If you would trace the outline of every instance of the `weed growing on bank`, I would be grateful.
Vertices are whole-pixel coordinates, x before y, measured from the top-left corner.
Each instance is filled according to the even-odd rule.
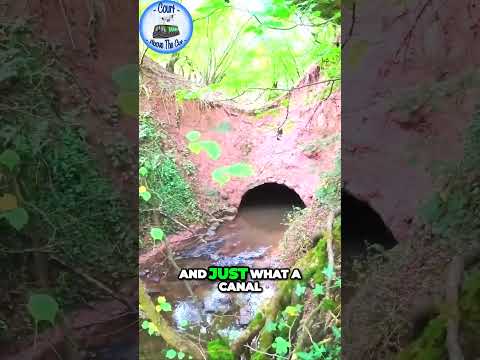
[[[178,157],[166,134],[155,122],[153,118],[147,115],[142,115],[140,122],[140,130],[139,134],[140,142],[139,166],[141,204],[140,209],[140,215],[141,239],[144,239],[152,224],[160,227],[168,234],[182,229],[180,223],[188,225],[197,222],[202,217],[195,194],[186,177],[195,175],[196,170],[194,164],[186,160],[178,164]],[[160,216],[154,219],[154,212],[158,212]],[[141,246],[146,246],[145,240],[141,240]]]

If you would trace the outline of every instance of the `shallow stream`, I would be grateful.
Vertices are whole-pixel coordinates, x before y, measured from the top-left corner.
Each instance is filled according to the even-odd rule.
[[[273,196],[269,201],[254,201],[241,206],[238,214],[232,222],[222,224],[213,237],[207,242],[201,242],[176,254],[176,261],[180,268],[207,268],[211,266],[247,266],[260,268],[269,267],[282,267],[280,248],[280,242],[286,229],[286,214],[292,209],[292,205],[302,205],[297,202]],[[157,296],[165,296],[173,308],[170,319],[179,331],[187,331],[206,340],[220,336],[233,340],[250,322],[263,302],[272,297],[275,290],[275,283],[271,281],[261,281],[262,293],[222,293],[218,290],[216,282],[202,281],[189,281],[198,301],[194,301],[190,296],[183,280],[178,280],[176,271],[172,268],[165,274],[160,274],[154,269],[142,274],[148,291],[155,300]],[[158,337],[150,337],[142,332],[140,340],[143,358],[150,358],[147,354],[157,354],[165,346]]]

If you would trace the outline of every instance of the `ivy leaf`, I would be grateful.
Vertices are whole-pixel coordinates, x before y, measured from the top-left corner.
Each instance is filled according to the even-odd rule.
[[[184,353],[180,351],[180,352],[177,353],[177,355],[178,359],[182,360],[185,356],[185,353]]]
[[[1,164],[5,166],[11,171],[19,164],[20,160],[20,158],[16,152],[12,150],[4,150],[0,155],[0,164]]]
[[[331,299],[324,299],[322,303],[322,308],[326,311],[331,311],[335,310],[336,306],[336,303]]]
[[[145,167],[140,167],[139,170],[139,175],[143,177],[146,177],[148,174],[148,169]]]
[[[173,349],[169,349],[166,353],[166,358],[169,359],[173,359],[177,356],[177,352]]]
[[[304,360],[314,360],[315,358],[312,352],[307,353],[305,352],[298,352],[297,355],[299,359]]]
[[[148,202],[151,198],[152,197],[150,192],[146,191],[140,193],[141,198],[145,201]]]
[[[334,336],[336,339],[340,339],[341,337],[341,329],[337,327],[334,324],[332,327],[332,332]]]
[[[335,273],[332,265],[329,265],[323,269],[322,272],[328,279],[333,279],[333,278],[335,275]]]
[[[325,294],[325,290],[323,285],[319,284],[316,284],[314,290],[313,288],[313,292],[314,296],[320,296]]]
[[[284,311],[285,314],[292,317],[297,316],[299,311],[298,312],[298,308],[295,306],[290,306],[292,305],[288,306],[287,306]]]
[[[161,310],[165,312],[170,312],[172,311],[172,307],[170,303],[166,302],[164,303],[163,303],[159,305]]]
[[[265,328],[267,332],[274,332],[277,328],[277,323],[270,320],[266,323]]]
[[[218,168],[213,171],[212,174],[212,179],[216,182],[221,186],[225,185],[227,183],[231,180],[231,176],[226,172],[224,167],[220,168]]]
[[[282,337],[276,337],[274,342],[271,346],[275,349],[275,353],[278,355],[283,356],[287,354],[288,354],[290,346],[291,346],[290,342],[286,340]]]
[[[37,323],[43,320],[49,322],[54,326],[55,318],[59,310],[59,306],[55,299],[48,295],[44,294],[35,294],[30,297],[27,307],[35,322]]]
[[[145,320],[144,320],[141,325],[141,326],[143,330],[147,330],[149,327],[149,321]]]
[[[188,144],[188,147],[191,152],[197,155],[201,152],[202,148],[199,142],[192,142]]]
[[[163,240],[165,235],[163,230],[159,228],[152,228],[150,232],[151,237],[155,240],[153,241],[159,241]]]
[[[185,328],[187,327],[189,323],[188,320],[184,319],[182,319],[181,321],[180,319],[179,325],[181,328]]]
[[[200,139],[201,135],[201,133],[197,131],[191,131],[186,134],[186,138],[191,142],[194,142]]]
[[[341,278],[337,278],[339,279],[336,279],[335,283],[335,287],[340,288],[341,288]]]
[[[209,140],[203,140],[205,141],[200,141],[198,142],[201,147],[201,149],[205,151],[210,158],[210,159],[214,160],[218,160],[220,158],[221,154],[221,150],[219,145],[217,142]]]
[[[300,297],[304,295],[306,290],[306,286],[300,285],[302,284],[297,284],[295,290],[295,294]]]
[[[4,212],[0,214],[0,218],[5,218],[10,225],[18,231],[19,231],[27,224],[29,220],[29,216],[27,212],[24,208],[16,208],[11,210]]]

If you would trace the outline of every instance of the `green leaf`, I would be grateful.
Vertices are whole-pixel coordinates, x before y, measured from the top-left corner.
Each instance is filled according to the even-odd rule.
[[[341,337],[341,329],[337,327],[334,324],[331,329],[333,334],[336,339],[340,339]]]
[[[274,342],[271,346],[275,349],[275,353],[278,355],[283,356],[287,354],[288,354],[290,346],[291,346],[290,342],[286,340],[282,337],[276,337]]]
[[[289,305],[285,308],[284,313],[285,314],[292,317],[297,316],[299,312],[297,307]]]
[[[227,167],[226,170],[228,174],[234,177],[246,177],[251,176],[254,174],[254,170],[252,166],[250,164],[244,163],[237,163]]]
[[[221,154],[221,149],[218,143],[214,141],[208,140],[204,140],[198,142],[201,147],[201,149],[205,151],[209,157],[213,160],[217,160],[220,158]]]
[[[201,133],[197,131],[191,131],[186,134],[186,138],[191,142],[194,142],[200,139],[201,135]]]
[[[148,169],[145,167],[140,167],[139,170],[139,175],[143,177],[146,177],[148,174]]]
[[[166,312],[170,312],[172,311],[172,307],[170,303],[166,302],[164,303],[163,303],[159,305],[162,311]]]
[[[28,222],[29,220],[29,216],[27,212],[24,208],[16,208],[11,210],[3,212],[0,214],[0,218],[2,218],[6,219],[9,224],[18,231],[22,229]]]
[[[277,323],[270,320],[266,323],[265,328],[267,332],[272,332],[276,330],[277,328]]]
[[[145,192],[140,193],[140,197],[145,201],[148,202],[151,198],[151,193],[147,191],[143,191]]]
[[[184,353],[180,351],[177,355],[178,359],[182,360],[185,356],[185,353]]]
[[[149,327],[150,322],[146,320],[144,320],[141,325],[142,329],[147,330]]]
[[[12,150],[4,150],[0,156],[0,164],[1,164],[5,166],[11,171],[19,164],[20,160],[20,158],[16,152]]]
[[[173,359],[177,356],[177,352],[173,349],[168,349],[170,350],[167,350],[166,354],[166,358],[169,359]]]
[[[322,308],[326,311],[331,311],[335,310],[336,306],[336,303],[331,299],[324,299],[322,302]]]
[[[198,142],[192,142],[188,144],[188,146],[189,150],[193,153],[198,155],[201,152],[202,148],[201,144]]]
[[[44,294],[35,294],[30,297],[27,307],[35,322],[37,323],[43,320],[49,322],[54,326],[55,318],[59,310],[59,306],[55,299],[48,295]]]
[[[153,228],[150,230],[150,234],[152,238],[156,241],[162,241],[165,235],[163,230],[159,228]]]
[[[246,177],[254,175],[254,170],[252,166],[246,163],[237,163],[229,166],[225,166],[215,169],[212,173],[212,179],[218,183],[222,186],[226,184],[227,182],[231,180],[231,177]]]
[[[180,319],[179,325],[180,327],[185,328],[187,327],[189,323],[188,320],[184,319],[182,319],[181,321]]]
[[[221,186],[222,186],[229,182],[231,178],[231,177],[227,172],[225,168],[225,167],[215,169],[212,173],[212,179],[216,182]]]
[[[295,290],[295,294],[300,297],[304,295],[306,290],[306,286],[300,285],[302,284],[297,284]]]
[[[328,279],[333,279],[335,275],[335,273],[332,265],[329,265],[323,269],[322,272]]]
[[[313,292],[314,296],[320,296],[325,294],[325,290],[323,285],[319,284],[316,284],[314,290],[313,288]]]

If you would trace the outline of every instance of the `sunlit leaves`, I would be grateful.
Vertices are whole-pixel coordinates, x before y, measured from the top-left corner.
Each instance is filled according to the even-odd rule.
[[[186,134],[186,138],[191,142],[194,142],[200,139],[201,135],[201,133],[197,131],[193,130],[194,131],[191,131]]]
[[[55,299],[48,295],[44,294],[36,294],[30,296],[27,306],[29,312],[37,324],[41,321],[45,321],[49,322],[54,325],[57,314],[59,310],[59,306]]]
[[[332,265],[327,265],[322,271],[323,274],[329,279],[333,279],[335,275],[335,273],[334,269]]]
[[[155,335],[159,335],[160,333],[158,328],[154,323],[147,320],[144,320],[141,325],[142,329],[146,331],[151,336]]]
[[[216,182],[221,186],[222,186],[229,182],[232,177],[236,177],[241,178],[252,176],[254,173],[254,169],[250,164],[244,163],[237,163],[229,166],[225,166],[215,169],[212,173],[212,179]]]
[[[151,199],[152,195],[151,194],[147,189],[146,187],[142,185],[142,186],[139,187],[139,195],[143,200],[147,202]]]
[[[313,291],[314,296],[320,296],[325,294],[325,290],[323,285],[319,284],[315,284]]]
[[[272,346],[275,350],[275,354],[282,356],[287,355],[291,346],[291,343],[283,338],[284,337],[276,337],[274,342],[273,342]]]
[[[188,145],[189,149],[195,154],[199,154],[201,151],[205,151],[208,157],[213,160],[217,160],[220,158],[221,154],[221,149],[218,143],[214,141],[208,140],[199,140],[201,141],[192,142]]]
[[[266,323],[265,328],[265,330],[268,332],[274,332],[277,328],[277,323],[270,320]]]
[[[151,229],[150,234],[154,242],[162,241],[164,239],[165,235],[164,231],[162,229],[153,227],[155,228],[153,228]]]
[[[305,286],[301,284],[297,284],[295,288],[295,294],[300,297],[304,295],[306,290],[306,286]]]
[[[189,150],[193,153],[197,155],[204,151],[210,159],[214,160],[218,160],[221,155],[221,150],[220,146],[216,141],[208,140],[200,140],[201,136],[201,133],[197,131],[191,131],[186,134],[186,138],[190,141],[188,145]]]
[[[172,307],[170,303],[168,302],[164,296],[159,296],[157,299],[157,304],[155,308],[157,312],[161,312],[162,311],[167,312],[171,312],[172,311]]]

